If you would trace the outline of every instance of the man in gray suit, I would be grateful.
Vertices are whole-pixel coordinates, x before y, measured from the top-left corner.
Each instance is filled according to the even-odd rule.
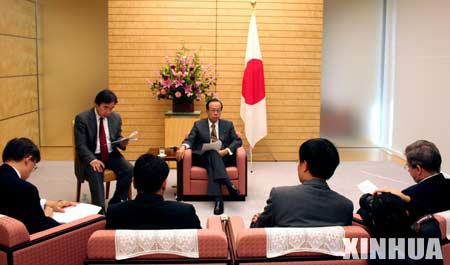
[[[242,145],[242,140],[237,136],[232,122],[220,118],[223,107],[222,101],[216,99],[212,99],[206,102],[206,107],[208,118],[200,120],[195,122],[193,127],[187,138],[183,142],[181,147],[177,152],[177,159],[179,160],[183,158],[186,149],[192,149],[193,161],[193,165],[206,168],[208,175],[208,195],[213,196],[215,200],[214,214],[222,214],[224,210],[224,206],[221,191],[221,185],[225,185],[231,196],[239,196],[239,190],[232,184],[226,171],[226,166],[232,166],[236,164],[236,149]],[[203,144],[208,143],[215,142],[218,140],[222,141],[222,145],[219,152],[214,150],[208,151],[202,154],[201,151]]]
[[[118,102],[117,97],[110,89],[106,89],[99,92],[95,99],[95,106],[91,109],[77,115],[75,119],[75,142],[76,146],[75,169],[76,176],[80,180],[88,180],[93,204],[100,206],[105,210],[105,197],[103,179],[103,172],[105,168],[110,169],[115,172],[118,178],[115,192],[109,203],[111,204],[120,202],[126,200],[132,177],[133,167],[122,155],[117,148],[123,149],[124,151],[129,141],[123,141],[116,143],[112,143],[122,138],[121,127],[122,123],[120,115],[112,111]]]
[[[330,189],[326,182],[333,174],[339,163],[339,155],[335,146],[327,139],[319,138],[309,140],[300,145],[299,154],[298,174],[301,185],[281,187],[273,188],[263,213],[259,213],[254,216],[252,220],[251,227],[312,227],[335,226],[341,226],[352,225],[353,205],[350,200]]]

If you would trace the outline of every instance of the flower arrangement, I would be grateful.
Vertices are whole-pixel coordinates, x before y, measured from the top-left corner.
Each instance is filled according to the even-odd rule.
[[[209,90],[216,85],[216,77],[214,71],[211,66],[204,66],[201,64],[199,56],[197,52],[193,53],[193,55],[187,55],[187,50],[184,46],[181,51],[177,52],[172,62],[167,56],[166,59],[166,64],[162,66],[158,74],[160,78],[148,84],[158,99],[164,99],[173,100],[174,104],[183,103],[190,103],[195,100],[198,101],[203,98],[207,98],[215,96]]]

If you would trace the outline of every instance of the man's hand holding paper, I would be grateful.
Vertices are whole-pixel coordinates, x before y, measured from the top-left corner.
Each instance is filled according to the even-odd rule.
[[[207,151],[211,150],[215,150],[220,153],[221,148],[222,146],[222,142],[220,140],[216,140],[218,141],[212,143],[206,144],[208,143],[203,144],[201,151],[201,154],[205,153]]]
[[[127,145],[129,141],[136,141],[138,140],[137,135],[138,135],[138,131],[132,131],[129,136],[125,137],[115,141],[111,142],[112,144],[119,143],[126,146]]]

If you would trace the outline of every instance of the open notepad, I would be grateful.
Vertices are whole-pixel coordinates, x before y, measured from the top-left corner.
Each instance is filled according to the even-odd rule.
[[[207,143],[203,144],[201,151],[201,155],[202,154],[207,151],[212,150],[216,150],[218,152],[220,151],[222,144],[222,143],[219,139],[218,141],[211,143]]]
[[[134,131],[132,132],[131,132],[129,136],[125,137],[115,141],[111,142],[112,144],[121,142],[127,140],[132,141],[136,141],[138,140],[137,135],[138,135],[138,131]]]
[[[365,193],[369,193],[371,194],[375,192],[378,188],[370,181],[369,180],[365,180],[357,185],[357,186],[361,192]]]
[[[77,205],[64,208],[65,212],[64,213],[56,212],[53,213],[53,219],[60,223],[66,223],[74,221],[88,216],[91,215],[99,213],[101,209],[101,207],[95,205],[82,203],[78,203]]]

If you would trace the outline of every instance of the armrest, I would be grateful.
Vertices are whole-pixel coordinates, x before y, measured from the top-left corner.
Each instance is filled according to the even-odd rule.
[[[190,149],[186,149],[185,152],[183,159],[183,181],[183,190],[189,191],[191,189],[190,186],[191,175],[192,161],[192,150]]]
[[[241,193],[241,194],[246,193],[247,189],[246,185],[247,185],[246,175],[247,171],[247,163],[246,152],[244,148],[245,147],[239,147],[236,151],[236,162],[238,173],[239,184],[239,189]]]
[[[231,229],[232,235],[231,241],[234,246],[234,250],[237,257],[266,257],[266,234],[264,228],[246,228],[242,217],[238,216],[231,216],[229,224]]]
[[[30,236],[24,224],[18,220],[7,216],[2,216],[0,219],[0,246],[11,247],[26,242],[30,241]]]
[[[94,231],[105,228],[105,220],[104,216],[98,215],[94,215],[66,224],[62,225],[40,232],[34,234],[30,236],[30,241],[25,242],[8,249],[12,254],[15,263],[20,264],[26,261],[33,263],[48,264],[58,264],[73,265],[82,264],[86,256],[86,247],[89,238]],[[7,262],[12,264],[12,259]]]
[[[439,237],[443,240],[447,239],[447,221],[444,216],[439,215],[439,214],[429,214],[422,217],[415,222],[412,227],[420,236],[427,237],[425,236]],[[439,231],[439,236],[438,234]]]
[[[236,151],[236,164],[238,168],[239,172],[238,172],[241,177],[241,175],[245,175],[246,165],[246,152],[244,148],[245,147],[239,147]]]
[[[243,219],[241,216],[230,216],[229,221],[229,225],[231,229],[233,242],[234,241],[236,241],[238,233],[246,229]]]
[[[31,235],[30,237],[30,241],[38,240],[44,238],[55,236],[59,234],[74,230],[75,229],[86,226],[98,222],[103,221],[103,227],[106,223],[105,218],[103,215],[92,215],[69,223],[63,224]]]
[[[216,216],[209,216],[207,219],[207,226],[206,224],[207,229],[223,231],[222,226],[222,225],[220,217]]]

